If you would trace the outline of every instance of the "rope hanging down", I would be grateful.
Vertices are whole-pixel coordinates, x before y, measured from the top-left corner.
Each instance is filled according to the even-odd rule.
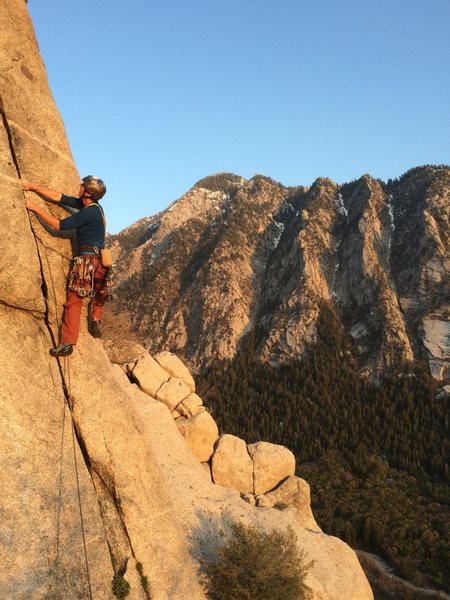
[[[82,507],[81,496],[76,449],[76,443],[75,441],[76,437],[72,409],[73,398],[71,392],[70,357],[64,357],[64,364],[65,372],[67,375],[67,379],[68,391],[67,402],[69,406],[71,417],[72,441],[73,452],[76,480],[78,500],[80,520],[85,560],[87,580],[88,584],[90,600],[92,600],[92,592],[88,559],[86,540]]]
[[[60,444],[59,467],[58,492],[58,496],[56,520],[56,529],[55,558],[50,569],[50,577],[54,576],[56,578],[58,574],[59,565],[60,545],[61,517],[62,496],[63,478],[64,448],[65,427],[66,409],[66,403],[64,400],[63,404],[61,428],[61,440]],[[47,593],[48,596],[50,589]]]

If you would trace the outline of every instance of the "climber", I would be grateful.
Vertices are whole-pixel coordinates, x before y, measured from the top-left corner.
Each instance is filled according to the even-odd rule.
[[[62,231],[76,229],[77,252],[70,275],[60,334],[60,344],[50,350],[50,354],[56,358],[70,355],[78,339],[83,298],[87,296],[91,298],[89,328],[90,333],[96,338],[101,337],[101,326],[100,322],[104,303],[108,297],[107,282],[108,269],[103,266],[100,257],[100,252],[104,247],[105,241],[106,225],[103,210],[97,202],[106,194],[106,187],[103,181],[97,177],[90,175],[81,180],[78,197],[68,196],[58,191],[49,189],[22,179],[20,183],[23,190],[35,192],[47,201],[55,202],[65,207],[79,210],[74,214],[60,220],[50,214],[30,199],[26,200],[26,208],[35,213],[46,223],[55,230]]]

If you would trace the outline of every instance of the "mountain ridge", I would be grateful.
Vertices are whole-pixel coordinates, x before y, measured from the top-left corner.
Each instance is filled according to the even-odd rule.
[[[449,308],[448,274],[450,269],[448,240],[450,173],[449,166],[416,166],[397,179],[385,183],[366,174],[357,180],[339,185],[327,178],[319,178],[309,187],[288,187],[260,174],[248,180],[226,172],[200,179],[190,190],[151,221],[152,232],[143,243],[130,243],[126,231],[110,237],[119,269],[115,315],[123,314],[131,323],[130,333],[152,348],[163,343],[199,370],[213,358],[230,358],[235,355],[243,335],[256,326],[262,331],[260,353],[263,360],[277,364],[301,355],[310,341],[314,340],[319,301],[328,299],[335,305],[349,336],[353,338],[362,373],[370,376],[426,359],[433,377],[444,381],[450,373],[447,315]],[[107,319],[108,334],[114,336],[113,319]],[[145,223],[140,233],[145,239]]]

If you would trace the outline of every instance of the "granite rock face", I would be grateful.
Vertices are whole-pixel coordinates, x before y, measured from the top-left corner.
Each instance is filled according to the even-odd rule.
[[[114,319],[122,318],[129,323],[129,336],[136,335],[147,343],[151,354],[163,345],[185,359],[194,368],[203,369],[212,359],[233,359],[245,334],[257,330],[260,358],[275,365],[298,358],[316,337],[316,324],[323,301],[333,305],[347,334],[352,338],[361,373],[373,376],[413,362],[428,360],[431,374],[439,380],[448,378],[450,361],[448,330],[450,307],[450,244],[449,240],[450,168],[429,166],[413,168],[398,179],[384,183],[367,175],[351,183],[340,185],[321,177],[309,188],[287,188],[267,177],[257,176],[248,181],[226,172],[203,179],[164,212],[141,221],[112,238],[120,271]],[[114,320],[109,319],[108,335],[115,336]]]
[[[63,125],[48,88],[45,70],[40,57],[25,2],[3,0],[0,4],[0,107],[2,119],[0,123],[1,152],[0,184],[4,216],[1,227],[0,246],[2,265],[0,272],[0,300],[1,430],[2,466],[1,551],[3,566],[0,582],[0,596],[4,598],[30,599],[39,598],[82,598],[87,596],[87,576],[84,562],[71,431],[72,423],[64,391],[62,370],[47,352],[57,338],[57,321],[65,293],[65,285],[71,250],[70,241],[56,240],[25,210],[25,199],[17,178],[36,179],[49,186],[75,191],[79,180],[74,166]],[[100,599],[111,598],[112,569],[95,491],[77,440],[75,446],[86,530],[89,542],[91,585],[94,596]],[[55,214],[62,215],[62,210],[51,207]],[[41,239],[34,238],[33,229]]]
[[[203,411],[190,418],[177,420],[177,425],[179,430],[192,452],[199,462],[208,462],[214,451],[214,445],[218,437],[218,429],[216,423],[208,412]]]
[[[1,475],[2,489],[0,543],[3,567],[0,577],[0,597],[20,599],[61,598],[64,589],[65,598],[88,598],[87,578],[83,550],[83,543],[76,484],[76,475],[72,442],[72,422],[64,394],[60,371],[57,364],[48,354],[48,347],[52,345],[50,334],[43,320],[24,310],[15,309],[0,304],[1,434]],[[77,441],[75,447],[84,517],[84,524],[89,546],[91,582],[94,597],[107,600],[111,597],[112,568],[96,495]]]
[[[316,563],[307,578],[316,599],[366,600],[373,597],[354,552],[337,539],[303,528],[288,512],[254,507],[244,502],[237,491],[213,484],[181,435],[167,404],[153,398],[171,378],[184,384],[183,400],[192,417],[207,413],[192,388],[192,382],[183,369],[174,372],[168,362],[152,360],[143,347],[130,342],[106,346],[88,335],[84,309],[79,343],[68,361],[52,359],[47,352],[56,340],[71,253],[71,241],[50,234],[25,211],[19,176],[75,194],[79,180],[70,152],[62,122],[51,96],[24,0],[1,0],[0,93],[2,155],[0,176],[4,214],[1,239],[2,269],[0,276],[0,377],[2,418],[0,424],[2,491],[0,549],[2,560],[0,597],[18,600],[81,600],[88,597],[88,580],[82,540],[74,457],[77,465],[92,598],[113,600],[111,578],[128,558],[126,576],[131,585],[131,600],[204,600],[207,595],[198,577],[199,562],[211,553],[213,547],[229,535],[229,516],[265,529],[293,527],[300,545]],[[134,568],[138,561],[149,584],[146,592]],[[60,207],[49,207],[58,218],[64,214]],[[11,231],[20,232],[19,244],[9,236]],[[230,183],[230,190],[242,185],[237,178]]]
[[[195,383],[193,378],[186,366],[173,354],[169,352],[160,352],[155,356],[155,360],[159,363],[161,367],[173,377],[182,381],[186,385],[187,385],[191,392],[195,392]]]
[[[157,397],[155,396],[165,383],[169,380],[170,376],[154,359],[147,354],[144,354],[139,358],[131,372],[132,379],[137,382],[139,386],[144,392],[153,397]]]

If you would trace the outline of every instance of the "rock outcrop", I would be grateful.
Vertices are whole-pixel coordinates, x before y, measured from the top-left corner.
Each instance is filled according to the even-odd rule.
[[[178,428],[183,437],[197,459],[201,462],[208,462],[214,451],[214,445],[218,437],[218,428],[214,421],[207,411],[203,411],[187,419],[179,419],[177,422]]]
[[[372,376],[427,359],[432,375],[441,381],[450,376],[449,324],[449,271],[450,267],[449,224],[450,167],[425,166],[410,170],[398,180],[384,183],[367,175],[342,186],[321,177],[309,188],[287,188],[266,177],[256,176],[249,181],[224,173],[204,179],[163,212],[112,237],[121,276],[114,316],[128,322],[128,333],[146,341],[152,353],[162,346],[182,356],[193,368],[201,369],[214,359],[233,359],[247,333],[255,332],[259,344],[258,353],[261,359],[276,365],[299,357],[316,337],[316,325],[322,301],[332,303],[354,345],[361,373]],[[116,328],[110,319],[109,334],[114,337]]]
[[[295,469],[295,459],[289,450],[281,446],[264,442],[246,445],[245,441],[228,434],[220,435],[213,449],[210,443],[205,443],[205,431],[212,430],[211,439],[217,440],[217,427],[203,405],[199,403],[195,417],[207,417],[207,426],[189,429],[192,415],[171,414],[186,443],[186,447],[175,446],[176,453],[184,466],[183,457],[189,451],[198,467],[184,475],[185,486],[190,481],[188,497],[207,493],[205,487],[211,479],[216,485],[212,493],[216,500],[227,498],[226,515],[236,517],[235,509],[239,509],[239,519],[244,517],[243,506],[234,506],[229,495],[237,502],[236,490],[249,507],[272,509],[273,527],[278,521],[277,512],[283,511],[282,520],[286,519],[298,534],[299,529],[323,535],[311,512],[309,487],[306,481],[292,475]],[[165,401],[132,385],[131,392],[140,410],[152,423],[152,432],[158,430],[157,423],[164,424],[164,439],[169,440],[168,411],[157,416],[161,406],[168,406]],[[119,353],[114,353],[116,368],[115,375],[125,390],[129,392],[132,373],[126,374],[128,367],[124,355],[121,361]],[[183,374],[186,380],[191,381],[184,365],[172,354],[165,352],[165,364],[170,365],[171,373]],[[143,375],[147,390],[156,387],[148,383],[153,376],[157,381],[160,375],[153,372],[152,361],[141,361],[148,366],[148,373]],[[368,588],[357,581],[356,586],[345,593],[360,594],[364,598]],[[313,583],[314,598],[327,598],[328,591],[319,591]],[[163,438],[151,435],[164,457],[164,449],[159,446]],[[172,467],[166,457],[164,464],[172,475]],[[310,548],[309,543],[302,537],[302,548]],[[267,513],[259,513],[267,519],[266,526],[271,522]],[[201,552],[206,557],[209,551],[207,545]],[[333,597],[339,597],[340,592],[336,589]],[[185,513],[183,518],[190,520],[190,515]],[[258,518],[250,522],[258,523]],[[221,510],[226,510],[223,504]]]
[[[310,499],[310,488],[306,481],[294,476],[286,479],[274,490],[265,495],[270,503],[270,506],[283,505],[287,507],[293,507],[296,509],[295,516],[296,520],[304,527],[316,531],[321,531],[315,520],[311,510]]]
[[[242,492],[252,494],[254,490],[253,473],[253,462],[249,455],[245,441],[235,436],[229,434],[225,434],[220,437],[211,461],[212,479],[217,484],[232,488]]]
[[[0,272],[1,462],[2,481],[0,597],[18,600],[54,599],[79,600],[89,597],[88,586],[96,600],[112,600],[111,578],[122,569],[131,586],[129,599],[201,600],[207,596],[198,578],[199,563],[228,535],[229,517],[266,529],[294,527],[300,545],[315,562],[307,579],[316,599],[367,600],[373,596],[353,551],[339,540],[301,526],[289,512],[252,506],[241,499],[239,491],[213,484],[176,426],[178,419],[192,420],[206,412],[193,388],[193,380],[183,367],[173,368],[173,358],[165,354],[150,357],[142,346],[124,340],[104,345],[88,336],[84,310],[81,336],[70,360],[53,360],[47,352],[57,339],[71,251],[70,240],[53,236],[25,210],[19,176],[71,193],[76,192],[79,180],[70,152],[62,122],[51,96],[24,0],[1,0],[0,94],[2,155],[0,179],[4,212],[1,241],[2,268]],[[59,207],[48,207],[58,217],[64,215]],[[148,586],[134,570],[137,564]],[[229,187],[242,185],[240,180],[233,180]],[[78,507],[82,507],[83,529]],[[161,307],[168,299],[161,297]]]
[[[291,451],[284,447],[266,442],[257,442],[259,443],[249,445],[248,450],[253,462],[254,478],[254,494],[264,494],[272,490],[285,478],[294,475],[295,469],[295,458]]]

